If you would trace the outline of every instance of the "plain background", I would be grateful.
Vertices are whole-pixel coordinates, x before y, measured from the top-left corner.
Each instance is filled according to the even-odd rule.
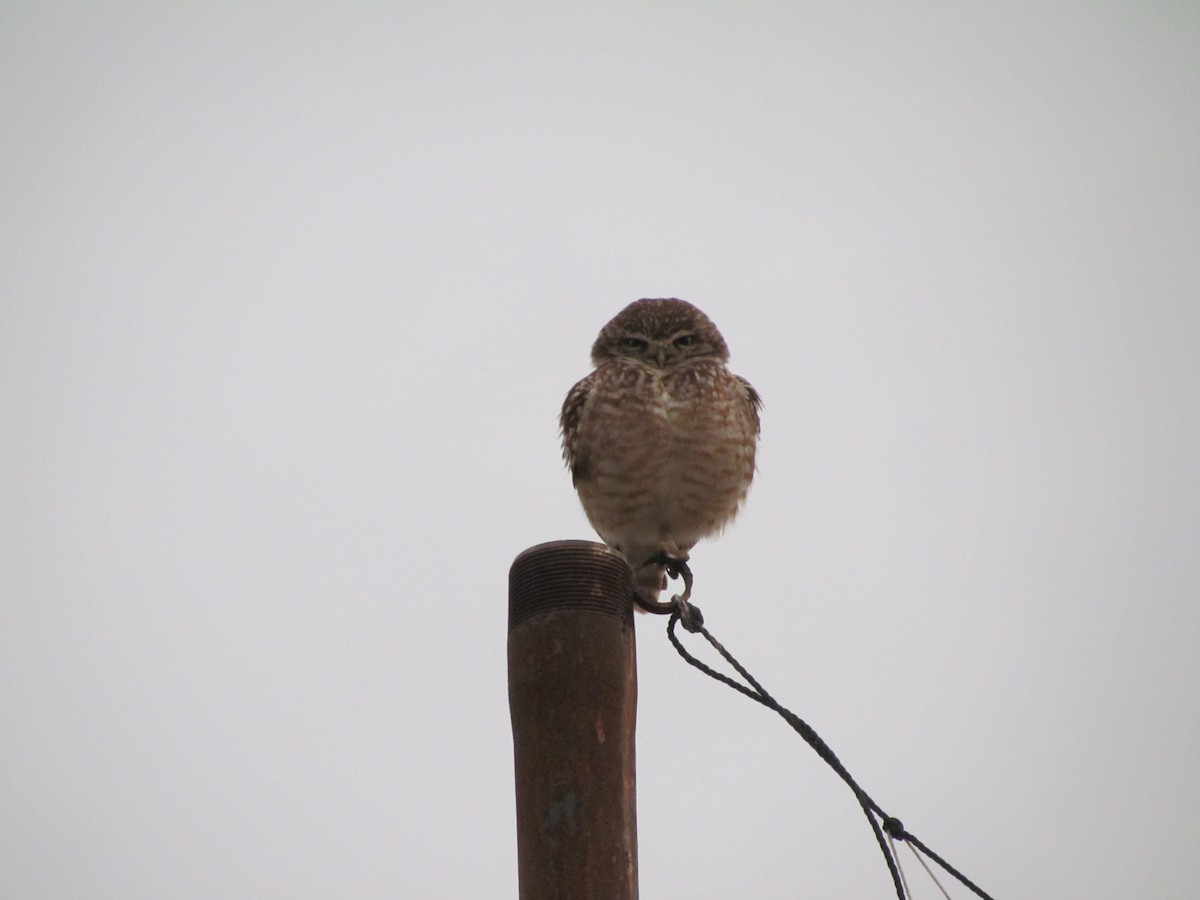
[[[808,719],[884,807],[998,898],[1185,898],[1200,884],[1200,350],[1200,8],[1191,3],[109,3],[4,3],[0,27],[0,896],[16,898],[515,898],[511,747],[505,685],[506,571],[516,553],[543,540],[592,537],[560,461],[555,417],[601,325],[638,296],[682,296],[710,313],[765,403],[759,474],[741,519],[692,554],[699,602],[712,629],[783,702]],[[640,881],[644,898],[893,897],[884,864],[848,789],[776,718],[683,665],[664,639],[661,619],[639,619]],[[905,852],[916,898],[938,896]]]

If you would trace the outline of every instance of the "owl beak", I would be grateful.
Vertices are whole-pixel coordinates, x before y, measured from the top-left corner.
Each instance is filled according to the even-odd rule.
[[[655,358],[659,368],[664,368],[667,350],[667,348],[661,344],[657,344],[655,348]]]

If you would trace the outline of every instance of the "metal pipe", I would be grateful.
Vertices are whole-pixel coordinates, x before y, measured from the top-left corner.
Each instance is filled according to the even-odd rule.
[[[508,686],[514,746],[520,900],[636,900],[638,895],[634,747],[636,704],[636,671],[631,572],[624,558],[603,544],[583,541],[559,541],[533,546],[516,557],[509,572]]]

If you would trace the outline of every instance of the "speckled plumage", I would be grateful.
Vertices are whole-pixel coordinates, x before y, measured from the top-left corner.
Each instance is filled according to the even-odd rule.
[[[622,553],[632,565],[639,594],[653,602],[664,585],[664,567],[646,562],[662,554],[682,560],[699,539],[717,533],[733,519],[745,498],[752,479],[759,428],[759,396],[747,381],[727,370],[728,348],[716,326],[697,307],[679,299],[643,299],[630,304],[602,329],[591,350],[595,370],[570,389],[560,416],[564,455],[587,517],[602,539]]]

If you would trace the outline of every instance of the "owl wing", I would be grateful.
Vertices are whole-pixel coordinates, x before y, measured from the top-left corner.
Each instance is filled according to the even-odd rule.
[[[759,434],[761,430],[761,426],[759,412],[762,406],[762,400],[759,394],[746,379],[740,376],[734,376],[745,391],[748,400],[751,406],[751,413],[754,425],[755,436]]]
[[[569,392],[564,402],[559,419],[562,441],[564,459],[572,474],[573,484],[577,484],[586,474],[588,460],[580,439],[580,424],[585,405],[592,392],[597,374],[594,372],[575,384]]]

